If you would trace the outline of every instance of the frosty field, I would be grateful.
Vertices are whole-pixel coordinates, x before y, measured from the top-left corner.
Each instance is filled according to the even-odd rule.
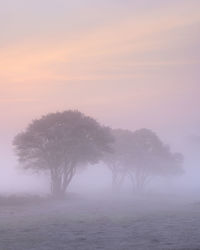
[[[177,196],[170,198],[164,195],[157,196],[127,197],[120,198],[108,196],[106,198],[102,196],[96,197],[70,195],[65,201],[41,200],[30,202],[23,202],[16,204],[1,202],[0,211],[0,250],[93,250],[97,249],[112,250],[135,250],[139,249],[143,250],[150,249],[154,250],[161,249],[180,249],[191,250],[200,249],[200,206],[196,200],[186,200]]]

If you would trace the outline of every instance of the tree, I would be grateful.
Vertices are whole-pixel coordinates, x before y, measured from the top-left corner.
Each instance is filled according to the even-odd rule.
[[[182,173],[184,171],[182,170],[183,156],[179,153],[172,153],[169,146],[165,145],[156,134],[152,131],[148,129],[141,129],[134,132],[132,139],[134,143],[133,148],[131,165],[129,167],[130,171],[129,173],[133,183],[138,190],[142,190],[147,182],[154,176],[160,176],[177,175]]]
[[[114,154],[105,154],[104,161],[112,173],[112,180],[114,189],[119,188],[125,178],[129,176],[133,185],[135,190],[142,190],[144,187],[153,176],[157,176],[176,175],[182,173],[182,168],[183,156],[178,153],[172,153],[169,147],[163,143],[155,133],[148,129],[141,129],[134,132],[126,130],[119,129],[117,130],[112,130],[112,133],[115,139],[114,146]]]
[[[18,134],[14,139],[13,143],[20,162],[25,169],[31,169],[39,171],[47,171],[50,173],[51,181],[51,193],[55,196],[63,196],[77,169],[81,166],[88,164],[95,164],[100,160],[105,152],[111,152],[111,145],[113,142],[113,138],[108,127],[101,126],[99,123],[92,118],[86,116],[78,111],[71,111],[51,113],[41,117],[41,119],[34,120],[27,128],[24,132]]]
[[[115,191],[120,189],[122,184],[124,180],[128,174],[129,170],[127,166],[129,165],[128,162],[129,161],[131,157],[130,156],[132,152],[132,140],[131,140],[133,133],[132,131],[120,129],[112,129],[112,134],[114,138],[113,152],[112,154],[108,153],[105,153],[104,156],[103,161],[111,172],[112,176],[112,187]]]

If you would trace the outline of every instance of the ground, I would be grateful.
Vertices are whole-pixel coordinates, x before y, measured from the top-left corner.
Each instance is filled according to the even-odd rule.
[[[0,250],[94,250],[98,249],[107,250],[144,250],[149,249],[191,250],[200,249],[200,206],[198,202],[185,200],[175,196],[171,198],[162,195],[158,197],[150,196],[117,198],[116,196],[99,196],[98,197],[80,196],[70,196],[64,200],[38,200],[31,202],[9,202],[5,203],[0,201]]]

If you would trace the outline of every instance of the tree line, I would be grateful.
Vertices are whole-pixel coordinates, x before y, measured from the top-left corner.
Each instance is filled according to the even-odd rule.
[[[183,156],[179,153],[172,153],[169,146],[165,145],[155,133],[148,129],[141,129],[133,132],[128,130],[114,129],[101,125],[94,119],[76,110],[69,110],[62,112],[50,113],[41,117],[40,119],[33,120],[24,131],[20,133],[14,138],[13,143],[19,162],[24,169],[31,169],[35,171],[47,171],[50,175],[51,185],[51,194],[56,197],[63,197],[69,185],[77,170],[87,165],[93,165],[99,162],[106,165],[112,174],[112,184],[114,189],[119,188],[126,178],[130,178],[134,188],[141,191],[151,177],[156,176],[177,175],[182,173]]]

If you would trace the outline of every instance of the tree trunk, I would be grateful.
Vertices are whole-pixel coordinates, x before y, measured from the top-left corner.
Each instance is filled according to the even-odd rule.
[[[58,172],[59,171],[52,171],[51,176],[51,193],[54,198],[59,198],[63,196],[64,195],[62,191],[62,184],[61,177]]]
[[[76,168],[74,163],[71,163],[69,167],[69,165],[65,167],[52,169],[51,172],[51,193],[53,197],[58,198],[62,198],[65,196],[66,190],[70,183],[75,173]]]
[[[119,192],[121,189],[122,185],[124,181],[125,175],[125,173],[120,173],[117,171],[113,170],[112,173],[112,188],[113,192],[117,192],[115,191]]]
[[[133,191],[135,192],[135,191],[139,193],[143,192],[146,184],[149,178],[150,177],[146,174],[140,171],[136,171],[136,172],[132,174],[131,172],[129,175],[130,176],[133,187]]]
[[[63,173],[62,179],[62,183],[61,188],[63,193],[65,194],[66,190],[70,183],[72,179],[75,174],[76,170],[75,166],[71,166],[71,167],[68,171]]]

